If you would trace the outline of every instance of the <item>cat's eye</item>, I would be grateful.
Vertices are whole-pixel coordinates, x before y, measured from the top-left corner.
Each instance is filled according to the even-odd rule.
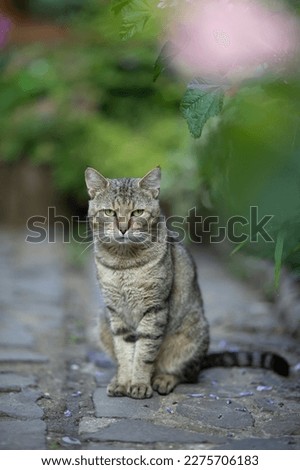
[[[144,210],[142,209],[137,209],[132,212],[132,216],[136,216],[134,217],[141,216],[144,212]]]
[[[105,215],[109,217],[113,217],[117,214],[116,213],[114,210],[110,209],[105,209],[104,212]]]

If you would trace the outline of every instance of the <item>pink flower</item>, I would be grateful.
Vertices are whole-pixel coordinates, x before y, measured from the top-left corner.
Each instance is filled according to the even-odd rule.
[[[300,35],[299,23],[295,17],[281,7],[275,11],[253,0],[199,0],[189,4],[185,3],[181,11],[177,11],[176,16],[172,22],[172,28],[169,39],[172,44],[172,51],[177,50],[175,65],[186,74],[205,77],[212,76],[221,81],[225,78],[234,81],[260,74],[267,70],[281,70],[293,56],[298,47]]]
[[[8,34],[11,28],[11,21],[7,17],[0,15],[0,48],[1,48],[6,44],[8,36]]]

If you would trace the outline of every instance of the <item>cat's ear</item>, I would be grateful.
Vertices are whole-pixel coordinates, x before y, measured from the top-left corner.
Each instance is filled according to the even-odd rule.
[[[88,167],[85,172],[85,179],[89,195],[93,199],[98,191],[104,190],[108,187],[109,183],[108,180],[97,171],[95,169]]]
[[[159,166],[158,166],[146,174],[139,182],[139,187],[143,189],[147,190],[151,192],[154,198],[156,198],[159,196],[160,188],[161,174],[161,170]]]

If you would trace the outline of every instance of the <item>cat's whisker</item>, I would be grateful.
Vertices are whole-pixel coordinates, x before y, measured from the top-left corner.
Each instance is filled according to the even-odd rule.
[[[92,230],[93,229],[89,228],[84,232],[83,231],[82,236],[92,235],[90,234],[92,234]]]
[[[73,230],[73,237],[78,245],[82,245],[88,243],[91,238],[92,234],[92,231],[90,227],[89,227],[83,232],[81,232],[78,224],[75,231],[75,227]]]
[[[82,244],[88,243],[89,237],[84,238],[86,239],[76,242],[80,245],[84,245]],[[85,235],[81,235],[82,237]]]
[[[93,240],[89,243],[88,244],[80,254],[81,257],[89,248],[91,248],[95,243],[95,241]]]

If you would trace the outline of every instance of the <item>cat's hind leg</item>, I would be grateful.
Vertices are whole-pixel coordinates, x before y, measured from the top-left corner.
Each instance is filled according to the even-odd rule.
[[[115,361],[116,361],[115,349],[114,346],[113,337],[109,323],[108,319],[105,317],[101,318],[100,317],[99,327],[100,331],[100,343],[103,350]]]
[[[192,383],[196,382],[201,368],[201,362],[207,351],[209,341],[208,332],[204,330],[187,334],[187,332],[182,332],[166,336],[162,345],[156,361],[152,382],[153,389],[159,393],[165,395],[170,393],[179,383],[184,382]]]
[[[153,390],[157,391],[158,393],[162,395],[166,395],[170,393],[176,386],[181,381],[179,377],[175,375],[171,374],[163,374],[163,373],[154,376],[152,386]]]

